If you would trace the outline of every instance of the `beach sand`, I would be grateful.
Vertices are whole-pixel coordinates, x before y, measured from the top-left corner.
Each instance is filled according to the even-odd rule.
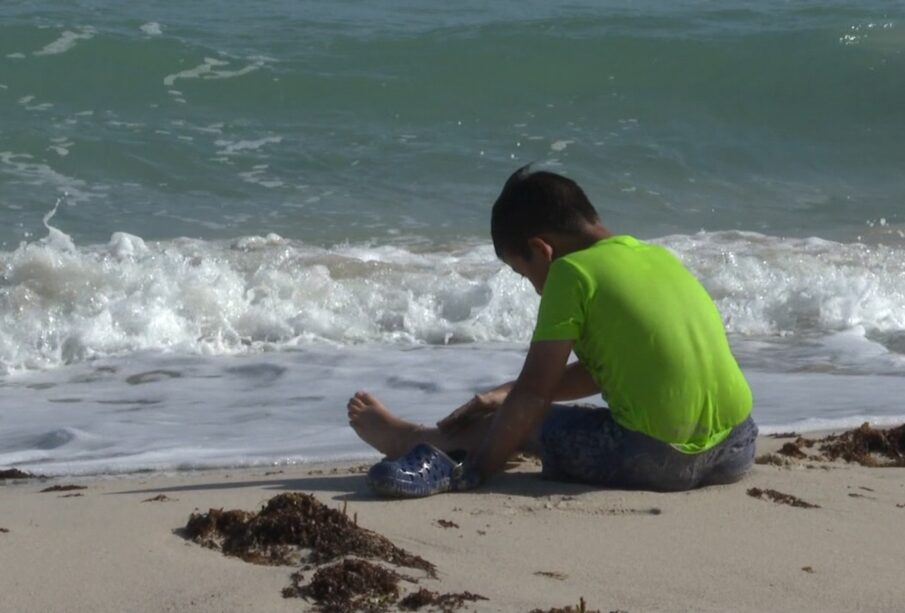
[[[401,591],[472,592],[488,599],[465,604],[469,611],[526,611],[578,605],[582,597],[591,611],[899,611],[905,609],[905,556],[899,536],[905,521],[905,470],[803,459],[786,466],[758,464],[742,482],[684,493],[657,493],[598,489],[539,480],[536,464],[527,461],[476,491],[408,501],[379,500],[368,492],[361,467],[344,464],[136,475],[104,478],[7,481],[0,489],[0,610],[13,612],[78,611],[293,611],[314,609],[313,603],[280,595],[297,567],[254,565],[188,541],[179,534],[192,512],[213,508],[257,510],[270,498],[283,492],[307,492],[333,509],[344,506],[360,525],[386,536],[397,545],[437,565],[437,579],[404,570],[405,574],[423,577],[418,585],[402,582]],[[771,489],[798,497],[820,508],[800,508],[749,495],[750,488]],[[761,437],[758,454],[772,452],[787,441]],[[77,484],[86,489],[41,493],[54,484]]]

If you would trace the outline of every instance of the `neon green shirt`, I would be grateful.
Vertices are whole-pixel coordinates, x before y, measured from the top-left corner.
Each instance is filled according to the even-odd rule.
[[[667,249],[639,241],[631,236],[613,236],[553,261],[544,286],[533,340],[574,340],[573,350],[599,386],[618,424],[668,443],[687,454],[701,452],[724,440],[732,428],[749,417],[753,402],[751,391],[731,352],[719,312],[703,286]]]

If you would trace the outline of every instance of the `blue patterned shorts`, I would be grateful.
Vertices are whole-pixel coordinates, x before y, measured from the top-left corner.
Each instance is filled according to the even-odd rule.
[[[591,484],[617,488],[668,491],[687,490],[706,485],[729,483],[739,480],[753,465],[758,428],[750,417],[733,429],[727,439],[709,450],[696,454],[682,453],[668,444],[641,433],[626,429],[616,422],[608,409],[596,407],[553,405],[543,423],[540,432],[541,454],[543,462],[542,476],[547,479]]]

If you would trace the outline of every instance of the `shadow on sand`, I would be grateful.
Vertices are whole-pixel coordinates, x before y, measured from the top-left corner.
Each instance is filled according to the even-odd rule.
[[[250,488],[280,492],[319,492],[332,493],[331,499],[339,501],[380,501],[387,500],[373,493],[367,485],[364,474],[342,474],[340,475],[317,475],[288,478],[280,478],[252,480],[223,480],[214,482],[178,485],[111,492],[110,495],[133,494],[172,494],[182,492],[196,492]],[[485,493],[535,498],[556,495],[567,495],[574,496],[599,489],[592,486],[543,480],[537,473],[519,472],[510,472],[497,476],[469,494]],[[454,492],[448,496],[457,496]]]

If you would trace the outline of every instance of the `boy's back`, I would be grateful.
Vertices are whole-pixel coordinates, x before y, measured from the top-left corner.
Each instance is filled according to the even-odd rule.
[[[694,453],[709,449],[723,440],[733,428],[749,416],[752,404],[751,391],[729,348],[721,318],[711,298],[697,280],[667,249],[622,235],[606,238],[585,249],[564,255],[552,262],[544,288],[533,340],[575,340],[574,351],[603,391],[615,420],[624,427],[672,444],[681,451]]]

